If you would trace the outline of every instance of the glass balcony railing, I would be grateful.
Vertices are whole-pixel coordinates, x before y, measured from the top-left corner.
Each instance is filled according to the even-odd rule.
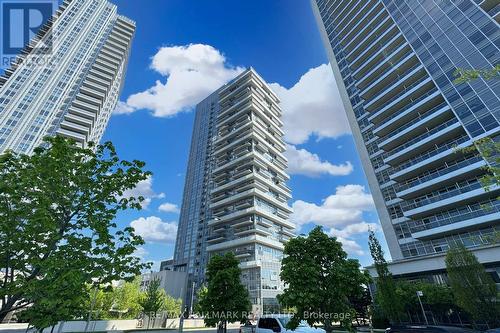
[[[374,69],[382,60],[391,58],[395,52],[397,52],[400,47],[409,45],[403,40],[399,39],[400,35],[398,34],[385,44],[384,48],[380,48],[380,49],[365,60],[362,65],[358,68],[352,73],[354,77],[358,78],[365,77],[365,75],[358,75],[364,72],[364,74],[369,73],[374,70]],[[392,44],[397,41],[396,46]]]
[[[470,139],[467,135],[463,135],[463,136],[451,141],[444,144],[434,146],[434,148],[426,150],[425,152],[411,159],[410,159],[393,169],[394,173],[398,172],[418,163],[428,159],[440,153],[450,149],[454,148],[462,143],[466,142]]]
[[[399,146],[389,151],[388,150],[388,155],[393,155],[419,142],[426,138],[431,136],[444,129],[456,123],[458,123],[458,119],[456,118],[452,118],[446,122],[418,136],[413,139],[408,141],[402,145]]]
[[[448,213],[447,216],[440,217],[435,220],[431,222],[425,223],[421,225],[415,226],[410,229],[412,233],[423,231],[463,221],[496,213],[497,215],[500,211],[500,200],[487,200],[476,205],[475,209],[460,214],[452,215]],[[471,209],[470,205],[467,209]]]
[[[471,158],[464,160],[455,164],[439,170],[434,171],[424,176],[420,177],[401,183],[397,187],[396,192],[400,192],[407,189],[426,182],[460,169],[467,166],[484,160],[481,156],[476,156]]]
[[[402,73],[397,73],[390,81],[389,86],[386,86],[376,92],[374,99],[376,99],[384,95],[393,87],[398,84],[393,82],[398,82],[402,80],[406,76],[416,69],[416,68],[421,67],[421,63],[417,62],[409,68]],[[382,73],[374,78],[365,88],[361,89],[361,95],[364,95],[368,90],[372,89],[375,82],[380,80],[381,83],[384,79],[387,79],[386,75],[393,70],[400,68],[401,65],[398,63],[397,65],[391,66],[386,70]]]
[[[415,106],[415,105],[429,96],[437,92],[438,91],[435,87],[433,89],[413,100],[408,104],[403,107],[398,109],[398,112],[395,113],[385,118],[384,119],[384,124],[395,118],[399,116],[409,109]],[[383,113],[382,109],[379,110],[373,113],[373,116]]]
[[[478,189],[482,186],[480,182],[475,182],[475,183],[460,187],[450,191],[436,195],[432,197],[426,199],[420,200],[412,200],[411,202],[407,202],[402,205],[403,211],[408,211],[414,209],[446,199]]]
[[[367,43],[370,45],[374,40],[385,34],[386,29],[381,29],[383,26],[390,22],[390,18],[384,11],[380,11],[359,31],[355,34],[345,46],[345,49],[347,53],[347,59],[350,59],[358,54],[362,48],[360,47]]]
[[[342,20],[335,24],[336,27],[342,26],[338,33],[338,36],[341,37],[340,42],[341,45],[344,45],[344,43],[348,38],[352,37],[352,33],[357,34],[367,21],[371,20],[374,15],[375,10],[380,11],[380,7],[372,5],[370,9],[366,10],[370,3],[368,0],[366,3],[361,6],[361,8],[357,9],[353,15],[351,14],[355,8],[354,5],[349,11],[349,12],[342,16]],[[343,22],[347,19],[349,19],[348,22]],[[354,21],[356,23],[353,25]]]
[[[492,16],[493,17],[500,12],[500,4],[497,4],[497,5],[488,11],[488,14]]]
[[[394,130],[384,137],[391,138],[397,134],[407,129],[423,119],[427,117],[435,111],[436,111],[446,106],[448,104],[445,102],[443,102],[438,105],[427,110],[422,113],[419,113],[418,116],[407,122],[403,125]]]
[[[388,100],[383,102],[383,104],[382,108],[378,111],[373,114],[380,112],[379,111],[385,112],[388,109],[393,106],[392,104],[396,101],[404,96],[410,92],[416,87],[426,81],[430,81],[430,79],[426,74],[419,79],[412,83],[411,85],[407,86],[401,91],[392,97]],[[375,100],[374,98],[370,104],[375,104],[372,102],[376,102],[376,101],[380,102],[380,97],[384,94],[379,94]],[[403,111],[400,109],[398,109],[399,113]],[[370,105],[366,105],[367,109]],[[391,88],[390,86],[389,89]]]
[[[388,68],[384,69],[382,73],[377,73],[377,75],[373,75],[373,79],[372,77],[367,83],[363,82],[364,88],[360,90],[362,91],[361,95],[376,81],[383,78],[385,75],[391,71],[400,67],[402,61],[408,60],[411,58],[405,59],[409,56],[412,55],[411,51],[407,51],[406,54],[400,55],[402,56],[397,59],[396,60],[397,64],[393,64],[388,58]],[[403,76],[413,69],[417,67],[418,66],[411,66],[413,67],[400,76]],[[416,64],[419,65],[419,63]]]

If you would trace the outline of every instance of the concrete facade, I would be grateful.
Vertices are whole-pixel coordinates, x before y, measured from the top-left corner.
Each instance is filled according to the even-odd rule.
[[[260,311],[263,307],[276,305],[276,296],[283,288],[279,276],[284,244],[294,233],[294,226],[288,219],[291,210],[287,203],[292,194],[285,182],[290,178],[285,172],[287,161],[283,154],[285,147],[283,136],[279,99],[262,78],[252,69],[248,69],[198,104],[181,214],[179,229],[174,257],[176,270],[186,270],[189,276],[188,288],[198,289],[204,281],[205,268],[211,255],[233,252],[240,262],[242,283],[248,288],[254,311]]]
[[[162,270],[162,271],[143,274],[141,277],[141,282],[140,286],[142,291],[146,290],[151,280],[158,279],[160,280],[160,287],[165,290],[166,294],[176,299],[180,299],[184,300],[186,296],[187,288],[187,273],[183,272],[168,270]]]

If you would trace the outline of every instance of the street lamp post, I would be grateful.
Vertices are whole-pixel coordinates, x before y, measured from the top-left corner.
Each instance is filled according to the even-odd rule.
[[[423,296],[423,292],[421,291],[417,291],[417,295],[421,308],[425,321],[426,325],[428,325],[428,322],[425,311],[424,312],[423,303],[422,305],[421,298],[419,297]]]
[[[179,320],[179,328],[178,332],[181,333],[183,332],[183,314],[182,312],[184,308],[185,304],[185,295],[183,295],[183,289],[185,289],[181,287],[181,291],[180,293],[183,298],[181,308],[181,312]]]
[[[90,308],[87,319],[85,327],[84,332],[88,332],[89,325],[92,318],[92,312],[94,311],[94,307],[96,302],[97,296],[98,291],[97,286],[94,286],[93,295],[90,306]]]
[[[194,295],[195,283],[193,280],[192,284],[191,297],[190,307],[190,311],[189,314],[192,315],[193,315],[193,309]]]

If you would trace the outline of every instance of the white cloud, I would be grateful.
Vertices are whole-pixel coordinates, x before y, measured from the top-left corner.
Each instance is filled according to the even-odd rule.
[[[158,210],[162,212],[173,213],[179,213],[180,211],[179,207],[175,204],[166,202],[166,203],[161,204],[158,208]]]
[[[354,240],[349,237],[362,234],[367,234],[369,230],[377,231],[380,230],[379,224],[373,223],[368,223],[363,221],[363,222],[348,225],[341,229],[331,228],[327,233],[331,236],[335,236],[339,242],[341,242],[345,251],[350,254],[363,255],[366,253],[359,244]]]
[[[368,223],[363,221],[358,223],[348,225],[342,229],[338,229],[332,228],[328,231],[329,235],[339,237],[343,237],[347,238],[353,235],[361,234],[366,233],[370,230],[377,231],[380,229],[379,224],[373,223]]]
[[[124,102],[122,101],[118,101],[117,105],[114,111],[114,114],[129,114],[134,112],[135,110],[134,108],[128,105]]]
[[[147,209],[152,200],[157,198],[160,199],[165,197],[165,193],[155,193],[152,187],[153,185],[153,180],[152,176],[148,176],[145,180],[140,181],[135,188],[124,191],[123,195],[119,198],[124,198],[133,197],[137,198],[140,196],[144,197],[144,201],[142,201],[141,205],[143,209]]]
[[[133,254],[133,256],[143,259],[150,253],[143,247],[137,247]]]
[[[125,104],[120,104],[115,113],[129,113],[141,109],[149,109],[155,117],[171,117],[180,112],[191,110],[196,104],[244,70],[242,67],[233,67],[228,64],[226,58],[220,51],[209,45],[201,44],[191,44],[183,46],[175,46],[163,47],[153,56],[150,68],[165,77],[164,83],[159,80],[151,87],[145,91],[130,95]]]
[[[314,223],[329,228],[337,228],[346,226],[352,224],[363,222],[363,211],[371,211],[375,208],[372,196],[366,192],[364,187],[360,185],[346,185],[336,187],[336,193],[331,195],[324,199],[321,205],[298,200],[293,203],[293,213],[290,219],[299,227],[308,223]]]
[[[289,89],[287,89],[277,83],[271,84],[272,89],[277,93],[281,100],[281,106],[283,110],[283,117],[285,137],[286,141],[293,144],[300,144],[306,142],[313,135],[319,138],[335,138],[351,132],[347,120],[343,105],[331,68],[328,64],[323,64],[306,72],[294,86]]]
[[[379,229],[379,225],[375,223],[368,223],[363,220],[363,213],[375,210],[372,196],[366,192],[364,186],[351,184],[352,185],[338,186],[335,193],[329,196],[319,205],[298,200],[294,202],[293,207],[294,212],[291,217],[292,220],[297,226],[299,230],[303,224],[312,223],[323,226],[329,235],[337,237],[337,240],[342,243],[345,251],[350,254],[357,255],[365,255],[363,248],[350,236],[365,234],[371,229],[375,231]]]
[[[151,216],[146,218],[142,217],[138,219],[131,222],[130,226],[134,228],[136,233],[142,237],[146,241],[154,242],[171,243],[175,242],[178,227],[175,222],[166,222],[162,221],[159,217]]]
[[[361,246],[355,241],[350,239],[348,239],[341,237],[337,237],[337,240],[342,243],[342,246],[345,252],[349,254],[364,255],[365,253]]]
[[[292,145],[287,145],[287,149],[284,153],[288,160],[288,168],[287,170],[289,174],[299,174],[314,177],[324,174],[328,174],[334,176],[343,176],[351,174],[353,170],[352,164],[348,161],[342,164],[335,165],[327,161],[322,161],[319,156],[304,149],[298,149]]]

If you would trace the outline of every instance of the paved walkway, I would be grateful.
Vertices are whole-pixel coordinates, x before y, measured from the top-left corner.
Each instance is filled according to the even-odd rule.
[[[0,333],[26,333],[27,324],[20,324],[14,323],[16,324],[0,324]],[[183,330],[183,332],[188,333],[215,333],[218,331],[214,328],[192,328]],[[175,333],[179,330],[169,329],[158,329],[142,330],[138,329],[137,332],[158,333]],[[227,329],[227,333],[238,333],[239,329],[235,328]],[[124,332],[122,331],[107,331],[110,332]],[[91,333],[91,331],[88,332]]]

